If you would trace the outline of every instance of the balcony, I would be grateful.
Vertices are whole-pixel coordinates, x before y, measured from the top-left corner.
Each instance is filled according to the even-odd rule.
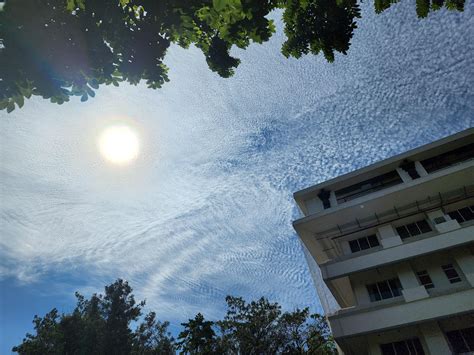
[[[453,198],[449,195],[457,190],[467,196],[474,196],[474,185],[470,185],[474,179],[474,159],[442,170],[440,170],[421,178],[393,186],[353,200],[333,208],[327,209],[297,220],[293,224],[297,231],[304,230],[318,234],[318,237],[336,237],[347,234],[382,223],[388,223],[392,220],[398,218],[405,213],[413,213],[408,210],[419,210],[422,204],[434,208],[436,204],[444,205],[449,198]],[[390,211],[389,215],[383,215],[383,211]]]
[[[473,311],[474,289],[470,286],[465,286],[461,288],[454,288],[430,297],[410,302],[407,302],[401,297],[382,304],[344,309],[328,317],[330,322],[333,334],[336,339],[364,334],[377,331],[381,331],[437,319],[450,316],[458,315]]]
[[[343,260],[331,261],[320,265],[322,276],[327,281],[335,279],[358,272],[399,262],[409,259],[416,256],[420,256],[465,245],[474,241],[474,224],[472,222],[460,228],[446,233],[430,234],[426,237],[404,243],[393,247],[375,250],[372,252]]]

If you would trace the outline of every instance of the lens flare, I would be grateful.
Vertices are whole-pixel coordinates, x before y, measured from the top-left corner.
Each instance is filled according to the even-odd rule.
[[[123,125],[114,125],[106,128],[102,133],[99,138],[98,144],[99,150],[104,159],[114,164],[123,165],[130,163],[137,158],[140,148],[138,135],[130,126],[122,124]]]

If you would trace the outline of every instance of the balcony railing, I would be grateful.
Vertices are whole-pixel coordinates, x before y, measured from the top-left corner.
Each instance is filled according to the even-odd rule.
[[[474,185],[467,185],[460,188],[443,193],[429,196],[422,200],[418,200],[402,206],[393,206],[393,208],[379,214],[375,213],[363,219],[355,219],[347,223],[338,225],[335,227],[319,232],[316,238],[319,240],[328,238],[332,239],[336,239],[364,229],[372,228],[383,224],[390,223],[396,220],[432,210],[438,208],[442,208],[447,205],[473,197],[474,197]]]

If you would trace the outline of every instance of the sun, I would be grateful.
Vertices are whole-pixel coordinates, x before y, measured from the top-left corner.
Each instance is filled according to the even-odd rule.
[[[125,124],[118,124],[106,127],[99,137],[98,144],[99,150],[104,159],[116,165],[125,165],[131,162],[137,158],[140,148],[138,135],[131,127]]]

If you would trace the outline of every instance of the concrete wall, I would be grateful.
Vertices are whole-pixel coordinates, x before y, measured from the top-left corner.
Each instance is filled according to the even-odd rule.
[[[471,312],[474,310],[474,290],[472,287],[464,290],[457,290],[452,293],[426,298],[407,303],[403,301],[393,304],[388,307],[376,308],[366,312],[362,310],[343,312],[329,318],[333,334],[336,339],[341,338],[393,329],[405,326],[434,320],[445,317]]]
[[[370,300],[366,285],[398,277],[402,285],[404,291],[421,286],[416,276],[416,272],[426,270],[430,276],[435,287],[427,291],[429,293],[421,292],[427,298],[430,293],[434,294],[454,288],[473,286],[469,277],[473,275],[474,271],[474,257],[472,254],[472,245],[462,248],[450,250],[445,252],[432,254],[411,259],[407,262],[403,262],[361,272],[354,274],[349,277],[355,296],[357,305],[377,305],[381,302],[394,302],[390,299],[374,302],[370,302]],[[440,266],[450,263],[453,265],[462,279],[460,283],[451,284]]]

